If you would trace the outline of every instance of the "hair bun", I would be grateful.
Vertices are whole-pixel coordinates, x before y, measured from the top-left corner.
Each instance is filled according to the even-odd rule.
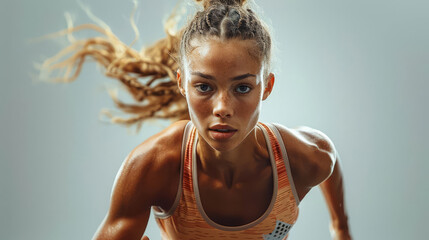
[[[202,2],[203,4],[204,9],[206,9],[211,6],[217,4],[219,4],[229,6],[243,6],[246,1],[247,0],[194,0],[197,2]]]

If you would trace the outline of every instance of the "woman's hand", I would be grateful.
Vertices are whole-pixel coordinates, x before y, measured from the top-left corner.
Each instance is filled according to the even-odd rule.
[[[142,236],[144,237],[140,240],[150,240],[147,236]]]

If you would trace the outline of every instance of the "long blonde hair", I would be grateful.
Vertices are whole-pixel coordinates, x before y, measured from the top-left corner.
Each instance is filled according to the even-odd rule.
[[[248,39],[254,39],[260,56],[265,62],[269,62],[271,51],[271,40],[269,32],[250,8],[246,7],[246,0],[194,0],[202,3],[204,9],[200,11],[179,32],[171,31],[177,23],[174,19],[177,15],[177,11],[173,11],[165,26],[166,37],[158,41],[149,47],[138,51],[120,41],[106,24],[102,27],[95,24],[85,24],[77,26],[70,24],[68,28],[53,35],[68,35],[71,44],[54,56],[44,61],[42,65],[42,71],[50,72],[58,69],[63,70],[61,76],[49,79],[55,82],[71,82],[77,78],[87,57],[91,57],[105,69],[105,75],[120,81],[138,104],[127,104],[121,101],[111,92],[110,94],[117,107],[124,112],[135,116],[126,119],[114,116],[108,111],[104,113],[110,117],[112,122],[127,125],[137,124],[137,132],[145,120],[152,119],[168,119],[172,120],[189,119],[186,99],[181,95],[177,86],[176,71],[181,65],[182,60],[190,48],[190,40],[196,37],[206,37],[215,36],[225,40],[233,38]],[[88,29],[98,32],[102,35],[82,40],[75,40],[70,37],[72,32]],[[138,37],[139,33],[131,16],[131,23]]]

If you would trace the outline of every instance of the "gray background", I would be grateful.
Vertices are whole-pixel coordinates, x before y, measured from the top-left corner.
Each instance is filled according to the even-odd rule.
[[[325,132],[334,142],[341,156],[344,176],[351,231],[355,239],[425,239],[428,234],[427,227],[429,194],[426,173],[429,167],[427,154],[429,129],[428,124],[429,30],[429,2],[416,0],[306,1],[257,1],[266,19],[270,19],[277,45],[275,70],[277,78],[273,95],[264,103],[261,121],[280,123],[290,127],[307,125]],[[86,64],[79,79],[71,84],[47,84],[34,82],[31,76],[37,74],[32,65],[50,56],[66,45],[65,38],[28,43],[30,39],[66,28],[63,12],[68,11],[75,17],[75,24],[87,23],[91,21],[75,1],[57,0],[2,0],[0,4],[0,72],[1,76],[0,99],[0,235],[0,239],[74,239],[90,239],[108,210],[111,187],[120,164],[130,151],[149,136],[161,130],[167,123],[163,122],[146,124],[137,136],[122,126],[103,123],[98,119],[101,108],[115,108],[105,90],[106,86],[118,86],[116,80],[105,78],[94,63]],[[319,189],[315,187],[301,204],[300,216],[290,235],[290,239],[330,239],[328,230],[329,214]],[[137,21],[142,37],[135,46],[139,48],[165,36],[162,29],[162,23],[177,1],[141,1]],[[128,18],[133,6],[131,1],[85,0],[95,15],[104,20],[125,43],[130,43],[134,37]],[[152,239],[159,239],[159,232],[152,219],[146,232]],[[118,96],[127,101],[128,94],[122,91]],[[91,36],[87,32],[76,36]]]

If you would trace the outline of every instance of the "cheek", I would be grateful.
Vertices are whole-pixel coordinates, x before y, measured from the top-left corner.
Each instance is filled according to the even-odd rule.
[[[249,117],[256,116],[254,115],[259,115],[261,100],[261,98],[260,89],[253,89],[255,90],[252,94],[252,95],[245,98],[241,99],[237,105],[238,105],[238,111],[242,112],[242,114],[246,114]]]
[[[188,108],[191,116],[202,118],[209,115],[211,113],[210,109],[209,102],[207,99],[203,99],[199,96],[194,95],[190,92],[188,92],[187,97]]]
[[[252,101],[248,101],[247,103],[240,106],[240,111],[243,113],[241,114],[243,118],[250,120],[250,125],[253,122],[257,121],[258,117],[259,117],[260,107],[260,101],[257,101],[260,99],[252,99]]]

